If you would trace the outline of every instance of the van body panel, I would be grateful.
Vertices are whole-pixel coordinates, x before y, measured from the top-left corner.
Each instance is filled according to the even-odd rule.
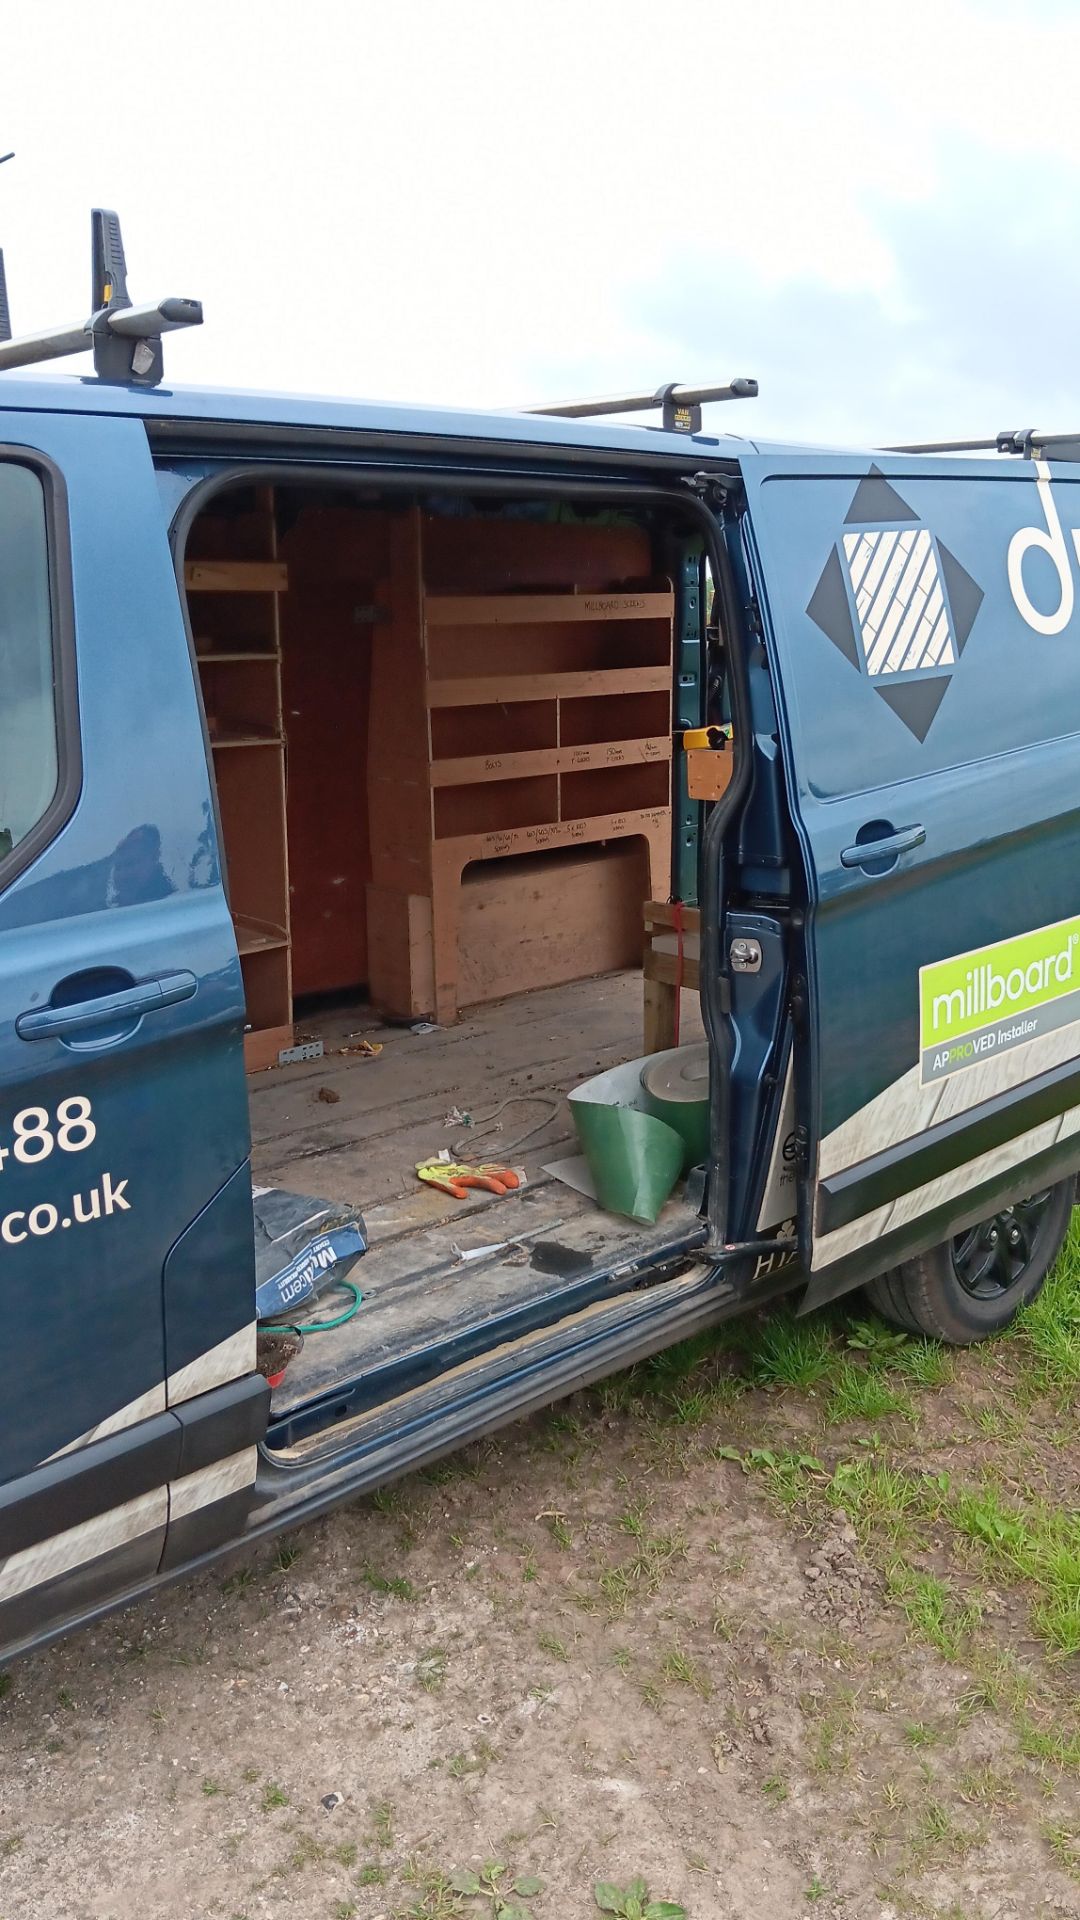
[[[143,428],[137,420],[0,412],[2,459],[46,460],[59,478],[51,566],[74,651],[77,698],[61,719],[81,760],[81,785],[71,813],[26,865],[0,863],[0,1174],[0,1281],[6,1330],[6,1384],[0,1407],[0,1477],[12,1493],[42,1464],[126,1431],[125,1453],[159,1457],[167,1372],[163,1279],[169,1250],[248,1156],[248,1124],[242,1060],[243,1002],[235,943],[218,867],[203,738],[158,492]],[[67,1584],[85,1583],[91,1563],[121,1551],[124,1575],[155,1572],[165,1537],[168,1474],[118,1501],[107,1447],[78,1479],[80,1515],[61,1515],[53,1538],[34,1543],[35,1562],[0,1562],[0,1599],[37,1604],[43,1629],[53,1608],[65,1611]]]
[[[806,1112],[811,1190],[803,1224],[803,1257],[815,1273],[842,1261],[846,1286],[881,1269],[886,1238],[890,1264],[946,1237],[969,1192],[988,1198],[1009,1188],[1038,1154],[1070,1168],[1080,1157],[1076,1061],[1080,1053],[1080,1002],[1068,999],[1073,967],[1080,988],[1080,951],[1073,944],[1080,848],[1075,729],[1080,706],[1080,657],[1068,637],[1037,634],[1010,585],[1010,554],[1048,523],[1032,466],[824,458],[744,461],[762,599],[775,668],[791,811],[805,865],[808,911],[804,938],[809,1018],[800,1081]],[[993,955],[1015,941],[1028,969],[1058,969],[1020,1018],[1010,1012],[1017,964],[999,989]],[[1050,617],[1062,598],[1061,554],[1072,575],[1077,554],[1063,542],[1053,556],[1040,545],[1023,578]],[[1060,474],[1054,482],[1063,525],[1080,527],[1080,486]]]

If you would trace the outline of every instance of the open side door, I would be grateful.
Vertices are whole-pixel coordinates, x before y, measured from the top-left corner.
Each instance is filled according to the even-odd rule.
[[[815,1306],[1069,1173],[1080,1158],[1080,831],[1075,774],[1080,655],[1067,627],[1074,597],[1080,480],[1028,464],[855,456],[771,457],[744,461],[755,568],[773,671],[789,800],[805,871],[804,985],[794,982],[802,1187],[799,1243]]]

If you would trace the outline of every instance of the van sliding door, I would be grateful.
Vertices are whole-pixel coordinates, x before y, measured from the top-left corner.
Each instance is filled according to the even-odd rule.
[[[254,1366],[253,1261],[239,965],[213,850],[209,780],[185,637],[153,469],[139,420],[0,410],[0,1288],[6,1357],[0,1408],[0,1650],[32,1639],[147,1581],[158,1570],[170,1523],[206,1517],[222,1488],[203,1468],[240,1443],[209,1390]]]
[[[751,459],[743,462],[767,644],[776,677],[787,785],[807,883],[798,1085],[805,1169],[800,1248],[811,1277],[808,1305],[831,1297],[1059,1178],[1080,1161],[1080,808],[1077,797],[1080,656],[1075,609],[1080,535],[1080,483],[1073,469],[1009,462],[849,457]]]

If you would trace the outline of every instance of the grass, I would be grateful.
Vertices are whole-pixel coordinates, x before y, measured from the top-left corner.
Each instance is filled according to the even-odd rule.
[[[904,1727],[904,1737],[913,1748],[920,1749],[934,1745],[938,1737],[934,1729],[922,1722],[913,1722]]]
[[[1041,1829],[1057,1865],[1073,1878],[1080,1881],[1080,1829],[1060,1823],[1046,1823]]]
[[[495,1750],[485,1737],[481,1737],[475,1744],[471,1751],[458,1753],[451,1756],[447,1764],[447,1772],[451,1778],[461,1779],[474,1774],[485,1775],[497,1756]]]
[[[661,1663],[661,1670],[668,1683],[687,1685],[704,1700],[711,1695],[712,1687],[708,1677],[692,1658],[681,1648],[676,1645],[665,1654]]]
[[[860,1420],[875,1421],[897,1413],[914,1420],[914,1409],[908,1396],[894,1387],[879,1367],[843,1360],[831,1373],[831,1388],[826,1409],[826,1418],[830,1425]]]
[[[912,1566],[904,1560],[897,1560],[887,1572],[888,1591],[899,1603],[911,1631],[951,1660],[959,1659],[968,1637],[979,1622],[979,1612],[958,1594],[950,1581],[936,1574]]]
[[[385,1576],[366,1564],[361,1570],[362,1578],[373,1591],[411,1602],[417,1600],[417,1594],[411,1582],[403,1576]]]
[[[636,1534],[636,1550],[627,1560],[617,1563],[600,1563],[595,1570],[595,1585],[611,1613],[623,1613],[636,1598],[657,1593],[675,1561],[686,1557],[687,1549],[685,1540],[678,1534],[652,1534],[641,1532]]]
[[[560,1662],[564,1664],[568,1663],[570,1657],[569,1652],[564,1642],[545,1628],[538,1635],[538,1644],[541,1650]]]
[[[751,1376],[758,1385],[775,1385],[809,1392],[830,1373],[835,1359],[835,1349],[831,1330],[825,1318],[799,1319],[782,1310],[767,1319],[753,1330],[748,1351]]]
[[[1066,1400],[1080,1383],[1080,1216],[1074,1213],[1063,1251],[1037,1298],[1019,1315],[1015,1338],[1024,1362],[1025,1383],[1033,1392],[1054,1395]]]
[[[955,1361],[951,1350],[930,1339],[909,1339],[889,1355],[889,1364],[900,1371],[916,1385],[924,1389],[938,1389],[950,1384],[955,1379]]]
[[[424,1691],[433,1694],[441,1689],[448,1667],[449,1657],[445,1649],[438,1647],[432,1647],[424,1652],[416,1662],[415,1675],[417,1682]]]
[[[391,1849],[394,1844],[394,1828],[395,1812],[392,1804],[386,1800],[374,1804],[371,1809],[372,1838],[376,1847],[382,1849]]]
[[[1005,1501],[996,1486],[985,1485],[956,1493],[950,1505],[949,1519],[959,1532],[977,1543],[995,1567],[1032,1583],[1038,1592],[1032,1607],[1032,1626],[1053,1652],[1064,1657],[1080,1652],[1080,1515],[1065,1512],[1042,1499],[1024,1507]]]

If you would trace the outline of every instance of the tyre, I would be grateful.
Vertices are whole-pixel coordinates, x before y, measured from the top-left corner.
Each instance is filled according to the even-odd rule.
[[[900,1328],[954,1345],[969,1345],[1004,1329],[1040,1290],[1065,1238],[1077,1189],[1073,1177],[1004,1209],[975,1227],[874,1279],[864,1290],[869,1303],[881,1317]]]

